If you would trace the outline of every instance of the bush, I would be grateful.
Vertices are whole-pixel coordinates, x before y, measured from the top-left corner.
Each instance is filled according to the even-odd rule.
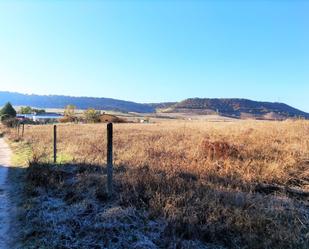
[[[32,112],[32,108],[28,106],[26,107],[21,107],[19,112],[22,114],[31,114]]]
[[[40,114],[47,112],[43,109],[34,109],[29,106],[25,106],[27,107],[21,107],[19,112],[22,114],[29,114],[33,113]]]
[[[5,118],[3,119],[2,120],[2,124],[9,128],[12,128],[17,126],[19,122],[19,120],[15,118]]]
[[[92,108],[90,108],[85,111],[84,112],[84,117],[86,122],[91,123],[96,123],[100,122],[100,112],[99,112]]]

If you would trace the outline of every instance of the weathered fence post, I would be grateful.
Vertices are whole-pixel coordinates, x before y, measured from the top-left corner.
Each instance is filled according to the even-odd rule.
[[[20,123],[17,124],[18,138],[20,134]]]
[[[113,125],[112,123],[108,123],[107,126],[107,191],[110,198],[112,196],[113,188],[113,148]]]
[[[24,122],[22,125],[22,137],[24,137]]]
[[[57,161],[57,126],[55,125],[54,124],[53,135],[54,133],[53,138],[53,155],[54,163],[58,162]]]

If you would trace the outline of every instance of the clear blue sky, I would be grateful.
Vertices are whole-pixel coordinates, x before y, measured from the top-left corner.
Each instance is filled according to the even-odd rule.
[[[108,97],[143,102],[177,101],[190,97],[238,97],[259,100],[284,102],[309,112],[309,1],[231,1],[145,1],[54,1],[0,1],[0,90],[5,90],[29,93]]]

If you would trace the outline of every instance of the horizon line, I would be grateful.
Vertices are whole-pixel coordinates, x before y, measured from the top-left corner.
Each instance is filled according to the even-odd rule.
[[[79,98],[86,98],[107,99],[116,100],[120,101],[131,102],[138,104],[155,104],[168,103],[172,103],[176,102],[176,103],[189,99],[230,99],[247,100],[259,102],[273,103],[284,104],[288,105],[292,107],[293,106],[284,102],[275,101],[271,101],[259,100],[250,98],[242,97],[189,97],[175,101],[166,101],[154,102],[156,101],[148,102],[143,102],[128,100],[113,97],[93,96],[89,96],[81,95],[77,96],[77,95],[57,94],[52,93],[48,94],[29,93],[17,92],[19,91],[0,90],[0,92],[18,94],[32,96],[30,95],[37,96],[47,96],[45,97],[52,96],[64,97]]]

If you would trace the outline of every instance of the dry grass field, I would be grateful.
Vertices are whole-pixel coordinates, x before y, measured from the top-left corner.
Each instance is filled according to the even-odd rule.
[[[215,122],[195,121],[171,121],[155,124],[114,124],[114,132],[115,194],[113,199],[108,199],[105,192],[106,132],[106,125],[100,124],[58,125],[58,143],[59,165],[52,165],[52,126],[26,126],[24,139],[18,139],[15,129],[6,132],[11,141],[19,141],[20,150],[31,149],[30,166],[27,171],[25,193],[26,198],[23,215],[27,230],[22,237],[26,249],[38,244],[43,248],[244,248],[252,249],[265,248],[309,248],[309,121],[266,122],[262,121]]]

